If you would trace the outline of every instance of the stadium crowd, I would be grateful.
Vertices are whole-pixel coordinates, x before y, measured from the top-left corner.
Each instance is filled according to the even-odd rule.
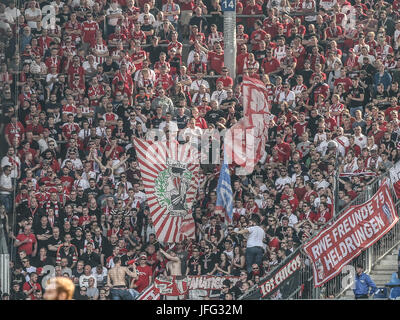
[[[19,0],[0,3],[0,78],[2,151],[0,185],[0,217],[11,255],[11,295],[4,294],[2,299],[41,300],[43,295],[42,280],[53,265],[55,275],[70,277],[77,286],[75,300],[135,299],[158,275],[167,273],[167,261],[176,256],[180,258],[182,275],[233,275],[241,278],[234,286],[226,281],[219,299],[237,298],[263,277],[356,197],[373,179],[399,160],[399,91],[400,0],[249,0],[237,1],[237,46],[236,75],[232,75],[224,64],[223,14],[218,0],[59,0],[27,1]],[[168,134],[163,138],[199,146],[199,138],[210,129],[221,131],[232,126],[242,117],[243,105],[241,82],[243,74],[264,82],[271,105],[271,116],[266,152],[251,174],[237,176],[234,165],[230,165],[234,202],[233,223],[229,224],[216,206],[219,165],[202,165],[200,183],[193,212],[196,225],[196,239],[168,246],[156,240],[133,143],[134,137],[151,139],[151,129],[158,129]],[[246,253],[247,237],[241,230],[253,224],[260,225],[265,233],[261,256],[254,257]],[[56,19],[48,18],[53,11]]]

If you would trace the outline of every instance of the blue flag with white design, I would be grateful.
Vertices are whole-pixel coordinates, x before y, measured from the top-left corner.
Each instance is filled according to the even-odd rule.
[[[233,194],[231,186],[231,180],[228,165],[225,161],[222,165],[218,182],[217,189],[217,197],[216,206],[225,209],[225,216],[229,223],[233,222],[232,221],[233,213]]]

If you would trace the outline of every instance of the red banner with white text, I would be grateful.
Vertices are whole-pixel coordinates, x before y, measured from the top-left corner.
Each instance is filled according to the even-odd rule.
[[[327,227],[309,242],[304,246],[304,250],[310,258],[313,263],[314,283],[315,287],[319,287],[340,273],[343,267],[356,257],[364,250],[371,246],[389,231],[397,223],[399,219],[396,213],[392,197],[389,189],[388,180],[385,180],[382,185],[371,199],[365,203],[357,206],[352,206],[337,220]]]

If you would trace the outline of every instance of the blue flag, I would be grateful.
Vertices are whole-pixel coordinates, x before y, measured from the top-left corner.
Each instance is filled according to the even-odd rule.
[[[233,212],[233,194],[231,186],[231,180],[228,165],[225,161],[222,165],[218,182],[217,189],[217,196],[216,207],[225,208],[226,218],[230,224],[232,222]]]

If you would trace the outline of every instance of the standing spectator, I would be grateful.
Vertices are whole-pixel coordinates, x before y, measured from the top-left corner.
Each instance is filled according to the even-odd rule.
[[[356,267],[355,289],[353,289],[356,301],[357,300],[363,300],[367,299],[373,294],[377,292],[377,288],[375,284],[370,277],[370,276],[365,273],[364,274],[364,269],[363,265],[359,264]]]
[[[263,241],[265,237],[265,233],[263,229],[259,225],[258,227],[259,222],[255,215],[253,215],[249,222],[249,227],[244,228],[236,232],[236,233],[240,235],[245,234],[250,234],[247,241],[246,252],[246,268],[248,273],[251,273],[253,263],[255,263],[261,267],[263,252],[264,254],[264,245]]]

